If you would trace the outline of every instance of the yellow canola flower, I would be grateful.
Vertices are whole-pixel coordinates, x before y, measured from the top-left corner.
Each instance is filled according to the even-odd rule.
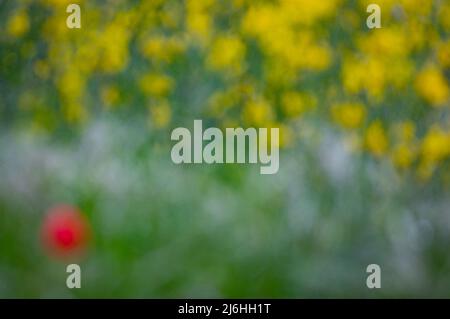
[[[409,85],[414,74],[414,63],[406,58],[398,58],[384,63],[388,65],[385,72],[386,78],[386,84],[388,87],[390,83],[396,90],[405,88]]]
[[[283,148],[288,147],[292,144],[294,135],[292,129],[288,126],[279,122],[269,122],[264,125],[268,130],[267,136],[258,136],[259,143],[265,144],[269,146],[273,143],[274,147]],[[277,140],[272,141],[272,128],[279,128],[279,135]],[[227,127],[234,127],[237,125],[231,125]]]
[[[294,133],[291,127],[287,125],[279,123],[281,124],[278,125],[273,127],[279,127],[280,131],[279,130],[280,135],[279,138],[279,145],[277,145],[281,148],[286,147],[288,147],[293,144],[294,138]]]
[[[244,82],[229,87],[222,91],[220,90],[215,91],[208,99],[207,106],[210,113],[212,115],[219,118],[221,117],[225,117],[227,112],[231,109],[245,101],[249,98],[255,94],[255,89],[250,83]],[[228,121],[226,118],[222,121]],[[238,125],[237,122],[234,126]]]
[[[294,118],[300,116],[306,112],[306,111],[311,109],[315,107],[317,102],[315,97],[307,94],[294,91],[288,91],[283,93],[281,97],[281,106],[284,114],[289,118]]]
[[[209,38],[212,30],[212,25],[213,25],[211,8],[214,3],[212,0],[187,0],[186,3],[186,19],[187,31],[202,42],[206,42]]]
[[[400,144],[393,149],[391,157],[393,162],[396,167],[403,169],[405,169],[411,166],[415,158],[416,153],[415,150],[412,145]]]
[[[362,35],[357,38],[357,43],[361,50],[366,53],[375,56],[391,57],[394,56],[403,56],[409,53],[411,47],[411,43],[408,36],[409,30],[405,30],[398,28],[390,27],[386,27],[371,33]]]
[[[415,83],[415,87],[418,94],[422,97],[429,103],[434,106],[441,106],[449,101],[450,91],[446,80],[440,69],[435,66],[428,66],[420,72],[417,76]]]
[[[290,30],[286,30],[286,33],[281,37],[276,31],[272,31],[271,38],[269,37],[265,38],[271,41],[267,42],[267,40],[262,40],[266,49],[278,59],[282,59],[292,68],[298,69],[303,68],[318,71],[326,69],[331,64],[332,56],[330,51],[327,45],[317,43],[312,33],[308,32],[295,33]]]
[[[211,17],[206,13],[190,13],[187,18],[188,30],[194,35],[198,37],[203,40],[206,40],[209,36],[211,25],[212,24]]]
[[[384,61],[377,58],[372,58],[361,60],[353,58],[345,58],[342,69],[342,78],[344,89],[349,93],[355,94],[366,90],[370,97],[378,99],[382,97],[387,83],[388,69]]]
[[[344,128],[351,129],[357,128],[361,126],[366,116],[366,111],[364,107],[361,103],[344,103],[340,104],[332,105],[331,111],[333,120],[338,124]]]
[[[70,123],[78,124],[81,123],[86,120],[87,116],[87,112],[85,108],[79,103],[78,103],[74,100],[68,100],[63,106],[63,112],[66,120]]]
[[[289,87],[292,82],[293,84],[297,76],[297,72],[291,67],[287,65],[286,61],[275,59],[267,59],[264,63],[263,69],[264,77],[264,81],[266,81],[268,87],[278,88]]]
[[[8,21],[6,26],[6,30],[7,34],[13,37],[17,38],[23,36],[29,29],[29,19],[27,14],[25,11],[21,10],[12,16]]]
[[[432,126],[427,133],[424,138],[422,142],[420,150],[422,159],[418,168],[418,174],[420,178],[426,181],[430,178],[435,170],[438,166],[439,162],[444,160],[448,158],[450,154],[450,133],[446,132],[441,128],[437,126]]]
[[[337,8],[341,1],[339,0],[316,1],[306,0],[279,0],[280,6],[279,7],[283,14],[284,18],[293,24],[303,24],[309,26],[323,19],[331,17],[336,14]]]
[[[305,62],[302,66],[306,69],[316,70],[317,71],[324,70],[330,66],[332,59],[332,55],[330,50],[327,46],[316,44],[310,43],[307,47],[305,44],[305,49],[302,53]],[[298,54],[302,54],[299,51]]]
[[[129,53],[128,47],[129,39],[129,32],[123,27],[117,23],[112,24],[107,26],[103,33],[101,34],[99,43],[97,44],[100,53],[99,64],[99,68],[103,71],[110,73],[115,73],[120,71],[125,68],[128,63]]]
[[[243,59],[245,55],[246,49],[245,45],[239,37],[231,35],[227,35],[223,36],[220,36],[215,39],[209,52],[207,59],[207,64],[211,69],[216,70],[220,70],[224,71],[229,70],[233,71],[234,73],[238,73],[241,71],[243,63]]]
[[[167,127],[167,126],[170,122],[172,114],[172,111],[169,103],[165,100],[161,101],[160,101],[156,104],[151,106],[150,109],[150,120],[153,125],[157,128],[162,128]]]
[[[76,99],[80,97],[84,94],[85,86],[85,78],[77,71],[73,68],[66,71],[57,82],[58,88],[63,98],[68,99]]]
[[[280,30],[285,27],[281,18],[276,8],[273,4],[261,4],[259,5],[251,6],[246,12],[242,20],[241,27],[243,33],[248,34],[255,37],[263,38],[265,34],[269,31],[275,29]]]
[[[450,133],[446,132],[442,129],[434,125],[427,133],[422,142],[421,150],[423,161],[431,163],[435,163],[445,159],[450,155]]]
[[[143,55],[150,60],[169,62],[173,59],[174,56],[182,52],[184,48],[182,43],[179,39],[173,38],[169,38],[161,36],[156,36],[145,40],[140,44],[140,49]]]
[[[86,74],[93,72],[99,64],[102,69],[102,64],[101,60],[100,53],[101,48],[96,44],[92,43],[96,41],[92,39],[94,38],[89,38],[78,45],[76,50],[71,58],[73,64],[77,66],[80,71]]]
[[[309,18],[315,19],[322,16],[321,13],[314,17],[314,14],[308,17],[303,13],[315,6],[322,7],[327,7],[327,4],[313,5],[311,1],[305,2],[304,7],[297,8],[300,3],[296,1],[285,1],[280,7],[273,4],[260,4],[250,7],[243,17],[241,24],[241,29],[244,34],[256,38],[261,46],[265,54],[275,59],[283,60],[290,68],[299,69],[301,68],[320,71],[325,69],[330,65],[332,58],[331,51],[326,43],[317,37],[312,28],[306,29],[299,29],[298,25],[301,21],[305,21]],[[336,1],[323,1],[327,3],[331,3]],[[318,12],[322,11],[320,8]]]
[[[261,98],[257,99],[253,99],[247,102],[245,106],[242,114],[244,122],[248,125],[258,127],[262,127],[272,120],[273,116],[272,110],[269,104],[266,100]]]
[[[407,120],[396,124],[394,127],[394,132],[396,144],[393,148],[390,155],[393,163],[397,168],[401,169],[405,169],[411,166],[415,160],[418,154],[417,149],[418,149],[415,137],[415,124],[411,121]]]
[[[147,74],[140,78],[139,83],[140,88],[144,93],[148,95],[159,96],[166,96],[171,90],[173,86],[173,80],[169,77],[163,74],[155,73]]]
[[[375,156],[380,157],[385,154],[388,148],[388,139],[382,124],[381,121],[378,120],[371,123],[368,128],[366,132],[365,139],[365,145],[369,152]]]

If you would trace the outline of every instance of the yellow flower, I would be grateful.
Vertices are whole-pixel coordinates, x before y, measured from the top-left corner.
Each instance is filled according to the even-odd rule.
[[[211,69],[216,70],[221,70],[223,71],[230,70],[236,73],[240,72],[242,68],[243,60],[245,53],[246,49],[244,44],[239,37],[234,36],[230,35],[225,35],[227,36],[222,36],[215,39],[209,52],[207,59],[207,64]]]
[[[74,69],[71,68],[66,71],[57,82],[59,90],[63,98],[68,99],[75,99],[80,97],[84,94],[85,84],[85,78],[78,72]]]
[[[186,17],[187,31],[193,35],[201,41],[204,42],[209,38],[211,32],[212,20],[212,12],[209,12],[214,1],[208,0],[188,0],[186,3],[187,14]]]
[[[139,85],[142,91],[146,94],[156,96],[165,96],[169,93],[173,86],[173,80],[169,77],[165,75],[156,73],[151,73],[142,77],[139,81]]]
[[[283,13],[284,17],[289,21],[293,23],[300,23],[306,25],[311,25],[317,22],[322,19],[332,16],[337,13],[337,7],[340,1],[341,0],[314,1],[306,0],[280,0],[280,8]]]
[[[286,61],[280,60],[271,59],[264,62],[264,69],[263,73],[268,87],[281,88],[290,86],[290,83],[293,83],[297,77],[297,71],[288,65],[287,65]]]
[[[274,24],[278,22],[277,17],[277,12],[275,6],[271,4],[263,4],[256,6],[252,6],[247,10],[243,19],[241,27],[244,33],[257,37],[261,36],[268,31],[272,29]]]
[[[197,36],[203,40],[207,39],[209,35],[211,23],[211,17],[206,13],[190,13],[187,17],[188,30],[196,36]]]
[[[315,70],[324,70],[331,64],[331,51],[326,43],[317,37],[312,28],[299,28],[299,25],[309,25],[333,13],[332,9],[336,5],[337,1],[328,1],[313,4],[311,1],[300,0],[296,1],[286,0],[277,5],[270,3],[258,4],[250,7],[242,19],[241,28],[244,34],[255,37],[266,53],[273,58],[282,60],[291,68],[297,69],[301,68]]]
[[[408,30],[404,31],[400,28],[388,27],[383,27],[376,32],[372,32],[368,34],[361,35],[357,40],[358,45],[362,51],[368,54],[375,56],[390,56],[391,58],[394,56],[403,56],[409,52],[411,45],[408,38],[405,34]]]
[[[332,58],[331,52],[327,46],[315,44],[312,43],[308,45],[308,49],[304,49],[302,56],[305,62],[304,65],[305,68],[308,69],[320,71],[325,69],[331,64]]]
[[[147,58],[152,59],[154,58],[163,60],[167,60],[168,58],[167,52],[166,49],[166,42],[164,37],[153,37],[141,44],[141,50],[142,52]]]
[[[402,169],[408,168],[412,163],[414,161],[415,155],[415,151],[412,146],[404,144],[398,144],[394,149],[392,153],[392,160],[395,166]]]
[[[450,154],[450,134],[446,132],[437,126],[433,126],[427,133],[423,140],[421,149],[423,158],[425,162],[434,163],[446,159]]]
[[[306,94],[293,91],[289,91],[284,93],[281,97],[281,105],[283,112],[287,117],[292,118],[302,115],[306,111],[315,107],[316,103],[314,97]]]
[[[384,61],[378,58],[371,58],[362,60],[351,57],[344,60],[342,72],[343,85],[347,92],[352,93],[357,93],[363,90],[367,91],[372,98],[380,99],[383,95],[386,84],[388,68]]]
[[[20,37],[26,33],[28,31],[29,27],[29,19],[27,13],[24,11],[19,11],[10,18],[7,23],[6,30],[9,36],[16,37],[16,38]]]
[[[446,79],[438,68],[434,66],[428,66],[418,74],[415,84],[415,87],[418,94],[424,98],[429,103],[434,106],[440,106],[447,102],[449,98],[450,94],[449,88]]]
[[[152,124],[157,128],[162,128],[166,127],[169,123],[171,118],[171,109],[169,103],[165,100],[164,100],[150,107],[150,119]]]
[[[279,124],[278,126],[273,126],[275,127],[279,127],[280,131],[278,132],[280,133],[279,140],[279,145],[277,145],[281,148],[286,147],[290,147],[288,146],[292,145],[294,138],[294,134],[292,129],[288,126],[283,124]]]
[[[173,38],[168,38],[160,36],[156,36],[148,39],[144,41],[141,45],[141,51],[145,57],[146,57],[150,60],[155,60],[159,61],[170,62],[175,55],[180,53],[183,49],[183,45],[181,41],[177,39]]]
[[[388,148],[388,139],[382,124],[379,120],[378,120],[371,123],[367,130],[365,137],[365,143],[367,148],[369,152],[378,157],[379,157],[385,154]]]
[[[245,106],[243,112],[243,119],[245,123],[249,125],[253,125],[256,127],[263,127],[267,122],[271,120],[273,116],[271,107],[265,100],[261,99],[253,99],[248,102]]]
[[[265,143],[268,147],[273,144],[274,147],[281,148],[287,147],[291,145],[293,136],[293,133],[291,128],[281,123],[277,122],[268,122],[264,125],[268,130],[267,136],[263,136],[261,135],[258,137],[260,145]],[[272,133],[272,128],[278,128],[278,139],[272,141],[273,136]],[[235,127],[235,125],[231,125],[227,127]]]
[[[363,105],[359,103],[344,103],[340,104],[337,104],[332,107],[331,111],[333,120],[340,125],[345,128],[350,129],[360,127],[364,120],[366,115],[366,111]]]
[[[128,58],[129,54],[128,50],[129,34],[127,30],[118,24],[113,23],[107,27],[102,35],[98,44],[100,49],[100,53],[99,66],[101,70],[106,72],[113,73],[121,71],[128,63]]]
[[[85,108],[80,104],[74,101],[69,101],[69,102],[63,105],[63,112],[67,121],[70,123],[77,124],[82,123],[87,117],[87,112]]]

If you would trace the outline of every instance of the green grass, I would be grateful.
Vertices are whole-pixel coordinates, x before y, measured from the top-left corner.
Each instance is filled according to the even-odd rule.
[[[375,162],[362,155],[347,153],[337,138],[325,125],[316,130],[317,136],[281,153],[280,172],[273,176],[259,175],[259,165],[174,165],[170,159],[170,145],[161,143],[165,134],[154,132],[137,120],[130,126],[117,117],[94,121],[84,130],[65,139],[58,139],[14,132],[3,134],[0,144],[0,297],[11,297],[400,297],[446,297],[450,291],[450,260],[447,253],[448,233],[448,192],[438,184],[422,186],[407,175],[399,175],[386,162]],[[39,228],[46,210],[53,205],[61,202],[76,205],[86,214],[93,230],[93,236],[88,253],[79,263],[82,269],[82,289],[69,290],[65,284],[67,262],[57,261],[46,255],[39,242]],[[372,263],[380,264],[382,271],[382,290],[369,290],[366,286],[366,266]]]

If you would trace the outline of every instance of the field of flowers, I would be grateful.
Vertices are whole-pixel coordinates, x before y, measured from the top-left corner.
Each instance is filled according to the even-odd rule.
[[[450,297],[450,0],[426,0],[265,0],[199,0],[105,1],[26,0],[0,2],[0,256],[0,297],[445,297]],[[277,175],[259,175],[257,167],[249,165],[174,165],[170,158],[170,132],[178,126],[191,127],[194,119],[202,119],[207,127],[280,127],[280,169]],[[48,212],[58,204],[74,206],[86,225],[83,254],[74,254],[63,244],[64,257],[42,239],[48,229]],[[66,288],[66,264],[75,261],[82,267],[82,289]],[[379,264],[382,270],[382,288],[370,290],[366,285],[366,265]],[[382,28],[370,30],[366,25],[368,4],[377,3],[381,8]],[[68,29],[66,7],[73,2],[81,5],[81,29]]]

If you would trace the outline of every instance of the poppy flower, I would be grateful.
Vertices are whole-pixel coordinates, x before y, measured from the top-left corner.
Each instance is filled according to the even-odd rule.
[[[85,250],[90,236],[89,224],[85,218],[78,209],[72,206],[63,204],[55,206],[49,209],[43,222],[41,229],[41,239],[46,250],[53,256],[63,258],[79,257]]]

